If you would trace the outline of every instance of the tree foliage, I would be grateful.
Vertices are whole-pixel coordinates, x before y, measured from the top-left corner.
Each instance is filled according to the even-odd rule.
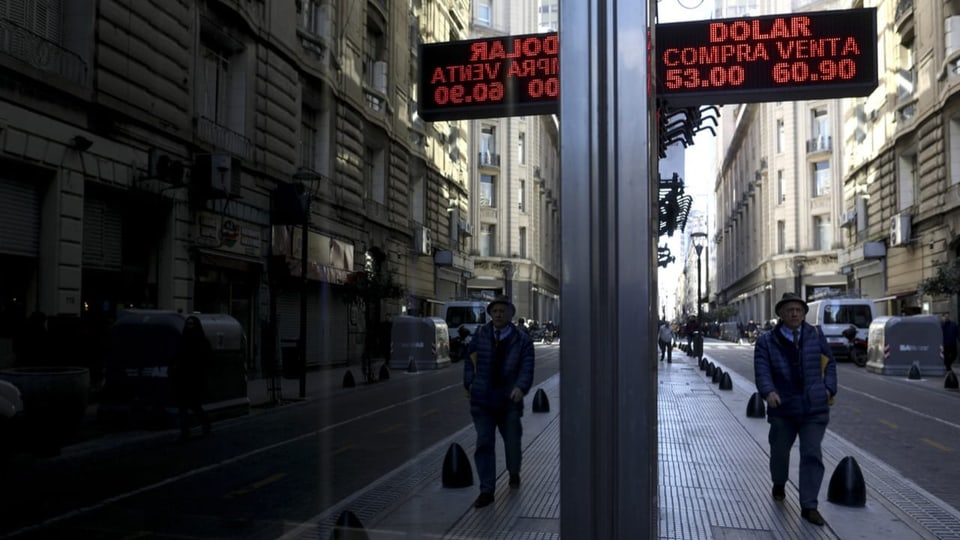
[[[958,259],[955,259],[948,264],[938,267],[936,275],[923,281],[920,286],[921,292],[926,295],[933,296],[951,295],[960,293],[960,263]]]

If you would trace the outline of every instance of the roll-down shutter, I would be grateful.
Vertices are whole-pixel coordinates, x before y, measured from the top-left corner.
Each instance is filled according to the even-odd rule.
[[[40,194],[38,189],[31,184],[17,180],[0,178],[0,254],[15,255],[33,257],[39,256],[40,222]]]

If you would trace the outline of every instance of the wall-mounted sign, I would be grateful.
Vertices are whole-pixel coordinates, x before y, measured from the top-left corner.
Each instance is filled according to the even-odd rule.
[[[853,9],[663,24],[656,25],[657,74],[658,96],[671,105],[678,106],[833,98],[867,95],[877,87],[878,78],[876,8]]]
[[[548,114],[557,113],[559,92],[559,46],[558,33],[549,33],[485,38],[472,40],[427,44],[423,44],[420,50],[421,68],[418,101],[418,115],[428,121]]]

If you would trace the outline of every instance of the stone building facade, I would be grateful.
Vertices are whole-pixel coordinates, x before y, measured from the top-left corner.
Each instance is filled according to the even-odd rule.
[[[300,295],[305,283],[308,309],[307,364],[340,364],[360,358],[369,326],[400,313],[429,314],[430,305],[451,294],[465,294],[473,269],[467,226],[472,218],[471,163],[467,137],[441,143],[452,128],[468,135],[467,121],[430,125],[416,116],[419,42],[467,39],[472,7],[464,0],[364,1],[164,0],[14,0],[0,14],[0,356],[0,367],[15,364],[16,334],[33,311],[47,314],[49,331],[76,337],[112,321],[120,310],[132,307],[230,313],[246,330],[250,369],[260,369],[265,350],[286,346],[298,337]],[[371,310],[357,304],[359,275],[399,286],[403,295],[385,295]],[[302,211],[308,199],[307,279],[302,281]]]

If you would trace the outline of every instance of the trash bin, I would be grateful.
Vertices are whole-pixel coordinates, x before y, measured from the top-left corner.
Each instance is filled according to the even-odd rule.
[[[299,347],[295,344],[291,345],[284,345],[281,350],[282,360],[282,369],[283,377],[287,379],[299,379],[305,370],[305,364],[299,353]]]

